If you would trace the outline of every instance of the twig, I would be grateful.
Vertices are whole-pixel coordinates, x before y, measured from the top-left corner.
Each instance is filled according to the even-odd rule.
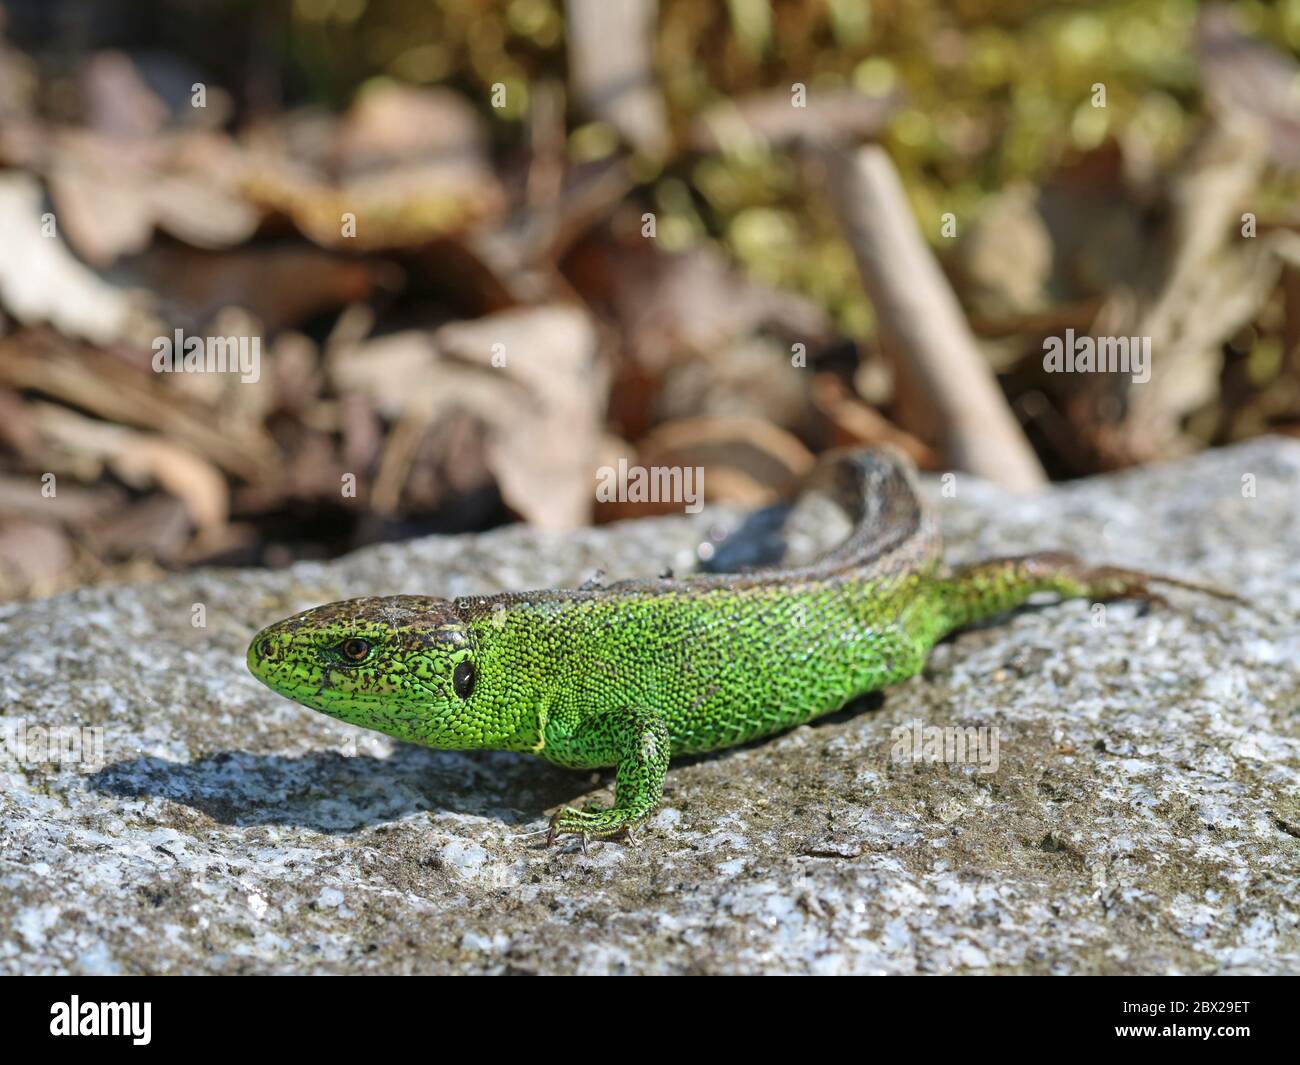
[[[950,460],[961,468],[1014,490],[1031,490],[1045,484],[1045,475],[979,350],[953,292],[915,223],[898,174],[884,149],[872,145],[854,151],[830,145],[821,150],[830,197],[856,259],[859,273],[876,312],[883,349],[894,365],[906,427],[940,443]]]
[[[609,122],[642,154],[653,159],[662,159],[670,147],[666,112],[653,74],[653,42],[658,9],[657,0],[568,0],[566,7],[569,66],[572,93],[580,108],[593,118]]]

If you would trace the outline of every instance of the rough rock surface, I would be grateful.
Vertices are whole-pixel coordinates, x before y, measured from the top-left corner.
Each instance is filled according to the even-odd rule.
[[[559,537],[524,528],[371,549],[334,563],[273,572],[203,572],[148,587],[102,587],[0,609],[0,700],[9,734],[0,759],[0,971],[33,973],[236,972],[1298,972],[1300,956],[1300,444],[1267,439],[1177,464],[1063,487],[1036,499],[1015,499],[963,477],[952,499],[931,482],[953,559],[1063,545],[1089,557],[1209,580],[1241,593],[1277,619],[1176,590],[1169,608],[1072,603],[1029,611],[961,635],[936,649],[925,674],[861,705],[764,743],[674,765],[662,809],[637,850],[614,844],[545,849],[537,832],[557,805],[604,795],[608,782],[516,754],[440,752],[393,743],[296,706],[256,684],[242,665],[245,643],[261,624],[320,601],[360,594],[470,592],[576,583],[600,567],[614,576],[648,575],[688,560],[712,527],[739,524],[730,512],[644,521]],[[998,768],[895,760],[893,730],[918,723],[998,728]],[[41,760],[41,728],[102,728],[102,765]],[[807,506],[797,513],[790,542],[806,549],[834,534]]]

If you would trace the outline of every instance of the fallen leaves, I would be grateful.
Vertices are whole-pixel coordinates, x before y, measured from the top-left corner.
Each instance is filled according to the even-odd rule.
[[[1205,104],[1157,63],[1118,65],[1105,52],[1140,12],[1002,21],[993,29],[923,3],[923,46],[887,13],[865,24],[840,4],[663,6],[582,4],[496,13],[446,4],[346,19],[310,19],[337,107],[313,103],[262,54],[226,89],[200,67],[211,59],[89,49],[66,75],[0,42],[0,599],[197,562],[282,564],[392,538],[487,527],[517,518],[555,529],[682,508],[685,501],[597,499],[596,484],[608,467],[701,468],[708,501],[758,507],[790,491],[825,447],[891,443],[928,468],[1003,469],[1017,414],[1043,463],[1057,476],[1150,460],[1218,440],[1300,424],[1300,274],[1292,175],[1296,157],[1295,60],[1207,9],[1186,52],[1195,55]],[[1072,328],[1080,335],[1149,335],[1156,359],[1150,384],[1045,373],[1042,344]],[[177,331],[206,342],[229,337],[257,353],[256,373],[155,373],[150,351]],[[825,159],[854,157],[862,141],[878,141],[903,180],[882,219],[871,196],[832,197]],[[1105,113],[1095,114],[1076,84],[1084,76],[1112,90]],[[916,272],[932,245],[945,269]],[[869,304],[853,265],[856,251],[874,296]]]
[[[0,257],[0,304],[20,322],[29,325],[49,323],[64,334],[106,344],[125,339],[131,334],[138,309],[130,296],[101,279],[71,255],[52,228],[54,216],[43,209],[41,187],[29,174],[0,172],[0,239],[6,253]]]

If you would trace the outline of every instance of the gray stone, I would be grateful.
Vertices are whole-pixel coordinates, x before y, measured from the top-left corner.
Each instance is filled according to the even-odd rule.
[[[1054,546],[1109,561],[1210,581],[1242,594],[1272,616],[1175,590],[1169,607],[1074,602],[1031,611],[964,633],[937,648],[924,675],[822,721],[749,747],[674,765],[662,809],[635,849],[613,844],[545,849],[539,834],[555,806],[608,795],[609,778],[567,772],[522,754],[440,752],[394,743],[294,705],[255,683],[243,666],[245,644],[260,625],[312,604],[359,594],[455,594],[577,583],[600,567],[612,578],[686,569],[710,528],[734,529],[742,516],[716,509],[559,536],[522,528],[374,548],[330,564],[301,564],[282,572],[201,572],[145,587],[100,587],[0,609],[0,700],[9,737],[0,756],[0,971],[25,973],[514,972],[1294,972],[1300,970],[1300,550],[1300,444],[1270,438],[1163,467],[1063,486],[1037,498],[1016,498],[961,476],[953,499],[930,481],[954,560]],[[998,768],[896,760],[894,739],[917,724],[998,728]],[[102,730],[103,764],[93,765],[94,731],[58,734],[84,741],[81,763],[42,758],[40,729]],[[806,553],[834,534],[814,505],[797,510],[790,542]],[[1242,476],[1255,478],[1256,497],[1242,497]],[[206,610],[206,627],[191,624],[196,603]]]

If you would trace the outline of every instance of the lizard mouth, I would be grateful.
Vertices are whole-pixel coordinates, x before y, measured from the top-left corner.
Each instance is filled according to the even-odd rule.
[[[261,682],[282,694],[291,694],[287,689],[292,686],[289,682],[293,672],[284,658],[284,649],[281,645],[282,636],[276,631],[276,627],[272,626],[259,632],[250,643],[246,653],[246,664],[250,673]]]
[[[419,695],[426,695],[425,686],[408,677],[383,677],[379,666],[350,667],[319,660],[321,648],[308,640],[305,645],[302,635],[278,623],[259,632],[251,641],[246,652],[246,665],[253,677],[277,693],[311,709],[350,723],[372,728],[376,717],[397,712],[395,708],[405,703],[405,689],[412,686]]]
[[[259,631],[251,641],[246,653],[246,666],[254,677],[276,692],[308,705],[313,705],[312,695],[323,692],[332,686],[328,670],[317,667],[303,655],[292,631],[288,631],[282,622]]]

